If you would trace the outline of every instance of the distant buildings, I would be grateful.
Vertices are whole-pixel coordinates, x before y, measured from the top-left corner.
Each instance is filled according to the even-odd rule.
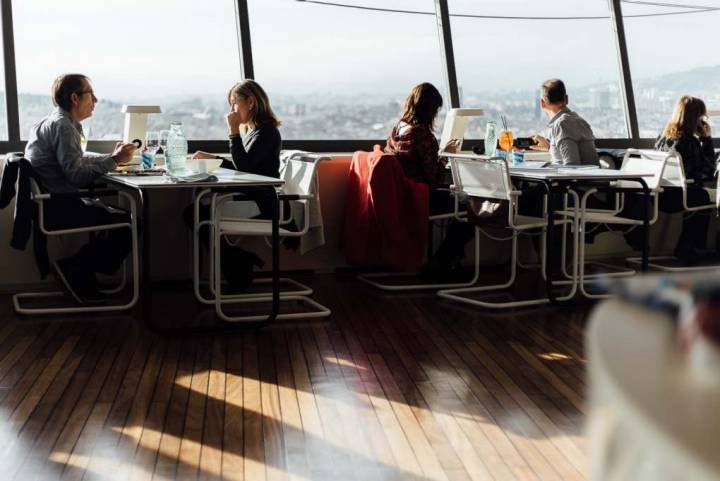
[[[402,95],[392,96],[379,94],[327,95],[319,93],[314,95],[275,95],[272,103],[283,124],[281,129],[284,139],[322,140],[353,139],[379,140],[384,138],[397,120],[401,109]],[[487,119],[498,120],[501,113],[507,116],[511,128],[517,136],[526,136],[543,131],[546,121],[539,106],[539,93],[537,89],[518,90],[506,92],[473,91],[465,87],[462,91],[463,106],[484,108]],[[229,108],[222,99],[210,99],[198,96],[178,102],[156,100],[162,105],[164,114],[149,116],[149,129],[159,130],[167,128],[171,120],[182,120],[185,133],[191,140],[225,139],[227,135],[224,118]],[[597,138],[622,138],[627,136],[621,94],[617,85],[607,84],[573,89],[570,97],[571,107],[581,113],[591,124]],[[676,99],[684,92],[653,85],[636,87],[635,96],[642,137],[656,137],[669,117]],[[120,112],[121,102],[103,100],[97,106],[93,117],[86,122],[86,133],[94,140],[115,140],[121,137],[123,118]],[[21,130],[24,138],[32,125],[47,114],[52,108],[49,96],[21,94],[19,98]],[[710,109],[720,109],[720,92],[689,92],[704,98]],[[470,122],[466,134],[468,138],[483,138],[486,120]],[[0,134],[7,131],[5,116],[0,113]],[[439,118],[438,131],[442,124]]]

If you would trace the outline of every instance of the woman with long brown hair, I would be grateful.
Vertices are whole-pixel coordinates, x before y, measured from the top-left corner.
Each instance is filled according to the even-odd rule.
[[[415,86],[405,100],[403,106],[399,122],[394,126],[386,143],[385,152],[394,154],[398,158],[407,177],[418,182],[426,183],[429,187],[430,215],[451,212],[454,207],[454,201],[447,191],[435,188],[441,183],[440,177],[447,161],[439,155],[439,145],[434,133],[434,124],[443,102],[442,97],[436,87],[429,83],[422,83]],[[423,268],[423,277],[437,280],[452,274],[452,267],[462,256],[465,244],[474,234],[474,227],[466,223],[451,222],[446,237],[431,259]],[[456,144],[454,138],[442,149],[446,152],[456,152]]]
[[[708,192],[703,188],[703,184],[714,180],[716,165],[716,159],[705,103],[699,98],[683,95],[677,102],[671,117],[655,144],[656,149],[666,151],[674,151],[680,154],[686,178],[693,181],[687,188],[687,203],[689,207],[711,203]],[[676,257],[688,261],[694,261],[698,256],[698,250],[705,248],[709,218],[705,212],[697,212],[684,218],[680,237],[674,251]],[[684,210],[681,187],[665,187],[659,199],[659,209],[665,212],[674,213]]]
[[[678,152],[681,156],[686,177],[693,180],[699,186],[704,182],[711,181],[715,176],[716,157],[711,136],[711,130],[707,120],[707,112],[705,104],[701,99],[683,94],[677,102],[672,116],[655,145],[656,149],[667,151],[672,149]]]
[[[668,152],[672,151],[680,154],[686,178],[693,181],[687,187],[687,205],[691,207],[710,203],[710,196],[702,185],[713,180],[715,175],[716,157],[710,130],[707,120],[707,110],[703,101],[699,98],[684,95],[678,99],[670,119],[655,143],[656,149]],[[709,218],[705,212],[696,212],[683,218],[682,230],[674,251],[675,257],[691,263],[699,259],[699,250],[705,248]],[[658,206],[661,211],[669,213],[681,212],[685,210],[683,203],[683,192],[681,187],[663,187]],[[635,229],[625,234],[625,239],[635,250],[641,250],[642,240],[640,229]],[[640,208],[641,202],[626,202],[626,213],[635,218],[641,218]]]
[[[427,183],[431,188],[437,185],[440,168],[445,166],[445,161],[438,156],[439,147],[438,142],[434,134],[434,122],[443,104],[443,99],[436,87],[429,83],[422,83],[415,86],[405,100],[403,106],[399,122],[394,126],[387,140],[384,150],[397,156],[407,177],[417,181]],[[455,152],[455,146],[453,139],[442,149],[449,152]]]

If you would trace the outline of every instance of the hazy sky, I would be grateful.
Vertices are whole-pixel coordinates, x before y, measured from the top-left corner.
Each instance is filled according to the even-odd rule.
[[[233,0],[18,0],[13,1],[19,92],[47,93],[52,79],[60,72],[77,71],[89,74],[100,97],[118,99],[197,95],[224,95],[228,87],[240,78]],[[347,93],[392,95],[424,80],[443,84],[436,22],[433,16],[366,11],[287,0],[248,0],[256,77],[272,94]],[[548,77],[561,76],[572,85],[618,81],[618,69],[611,20],[567,20],[545,21],[452,18],[458,79],[465,91],[529,88]],[[720,19],[718,12],[625,20],[634,79],[720,63],[716,55],[720,41],[714,29]],[[608,16],[608,0],[449,0],[451,14],[570,16]],[[434,0],[337,0],[341,3],[434,12]],[[683,11],[675,8],[623,4],[625,14]],[[690,3],[720,7],[718,0],[700,0]],[[664,3],[684,3],[678,0],[664,0]]]

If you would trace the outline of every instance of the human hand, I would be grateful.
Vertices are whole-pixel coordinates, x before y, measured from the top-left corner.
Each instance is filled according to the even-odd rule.
[[[131,143],[125,143],[117,142],[114,149],[112,157],[117,165],[125,165],[131,162],[134,152],[138,149],[135,145]]]
[[[704,138],[712,137],[711,136],[711,128],[709,124],[705,119],[701,119],[698,126],[698,133],[699,137]]]
[[[193,154],[191,158],[195,160],[208,159],[214,159],[217,157],[216,156],[203,151],[198,151]]]
[[[539,135],[530,136],[536,144],[529,147],[532,150],[546,151],[549,150],[550,144],[549,146],[549,141],[545,138]]]
[[[240,114],[234,111],[230,111],[226,116],[226,121],[228,128],[230,136],[231,135],[239,134],[241,121],[240,120]]]
[[[452,153],[456,153],[460,142],[458,139],[452,139],[448,141],[448,142],[442,149],[443,152]]]

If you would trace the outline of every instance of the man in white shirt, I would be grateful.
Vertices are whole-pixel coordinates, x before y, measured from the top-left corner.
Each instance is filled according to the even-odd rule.
[[[590,125],[575,112],[568,108],[568,98],[564,83],[558,79],[553,79],[543,82],[540,101],[541,108],[550,119],[546,132],[547,138],[539,135],[533,136],[534,141],[538,144],[532,149],[550,151],[552,163],[588,165],[599,165],[598,157],[594,142],[594,136]]]

